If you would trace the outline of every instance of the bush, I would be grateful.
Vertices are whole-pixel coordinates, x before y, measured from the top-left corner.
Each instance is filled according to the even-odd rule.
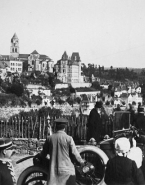
[[[24,91],[23,85],[19,83],[15,83],[13,84],[9,87],[7,89],[7,93],[11,93],[14,94],[19,97],[22,96],[22,95]]]
[[[37,99],[36,102],[37,105],[41,105],[42,101],[39,99]]]

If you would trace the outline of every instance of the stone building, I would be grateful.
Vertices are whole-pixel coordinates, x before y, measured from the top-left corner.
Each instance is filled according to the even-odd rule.
[[[72,57],[68,57],[67,52],[66,54],[66,50],[62,56],[62,58],[58,61],[57,62],[55,65],[55,69],[57,76],[57,78],[63,82],[64,83],[79,83],[83,81],[82,79],[81,72],[81,62],[80,57],[78,52],[73,52],[71,56]]]
[[[54,63],[47,55],[39,54],[35,49],[32,53],[28,54],[20,54],[19,49],[20,49],[19,44],[19,40],[16,34],[16,32],[11,39],[10,51],[10,55],[0,55],[0,61],[6,62],[8,66],[9,64],[10,70],[10,71],[14,73],[15,72],[21,73],[24,71],[42,71],[46,72],[47,71],[52,73],[53,71],[53,63]]]

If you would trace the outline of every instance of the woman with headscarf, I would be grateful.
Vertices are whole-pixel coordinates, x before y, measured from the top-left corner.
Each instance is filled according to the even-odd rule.
[[[116,140],[115,143],[116,156],[113,158],[109,159],[108,163],[107,164],[105,175],[105,183],[108,185],[144,185],[145,183],[143,175],[141,170],[138,169],[136,164],[135,161],[132,160],[126,157],[130,149],[130,143],[128,139],[124,137],[123,137]]]

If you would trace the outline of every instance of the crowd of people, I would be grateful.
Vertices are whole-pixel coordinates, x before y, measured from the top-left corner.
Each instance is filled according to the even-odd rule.
[[[55,133],[48,136],[43,146],[42,152],[35,156],[34,160],[39,159],[40,161],[44,158],[49,154],[50,158],[48,174],[47,185],[75,185],[76,181],[75,168],[73,162],[73,157],[82,166],[84,166],[86,162],[81,156],[78,151],[76,147],[75,143],[72,137],[66,134],[65,129],[68,122],[65,118],[60,118],[55,121]],[[108,160],[105,173],[104,180],[107,185],[144,185],[145,183],[143,172],[141,168],[142,162],[142,151],[136,146],[135,141],[130,142],[128,138],[121,137],[115,141],[115,146],[116,156]],[[9,159],[13,153],[12,147],[12,143],[9,139],[1,138],[0,141],[0,184],[5,185],[15,185],[16,181],[11,161]],[[87,135],[87,141],[93,138],[96,143],[100,142],[100,138],[102,130],[102,115],[108,117],[103,107],[101,102],[96,102],[95,107],[91,111],[88,118],[88,122],[87,126],[88,130]],[[137,115],[132,111],[131,106],[129,110],[131,114],[131,124],[139,128],[143,134],[145,130],[144,121],[144,112],[143,107],[139,106]],[[136,157],[134,157],[134,152],[138,152]]]

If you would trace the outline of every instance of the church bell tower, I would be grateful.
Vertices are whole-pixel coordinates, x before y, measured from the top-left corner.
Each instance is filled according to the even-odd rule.
[[[19,57],[19,40],[16,34],[17,33],[15,33],[12,38],[11,41],[10,54],[12,57],[17,58]]]

